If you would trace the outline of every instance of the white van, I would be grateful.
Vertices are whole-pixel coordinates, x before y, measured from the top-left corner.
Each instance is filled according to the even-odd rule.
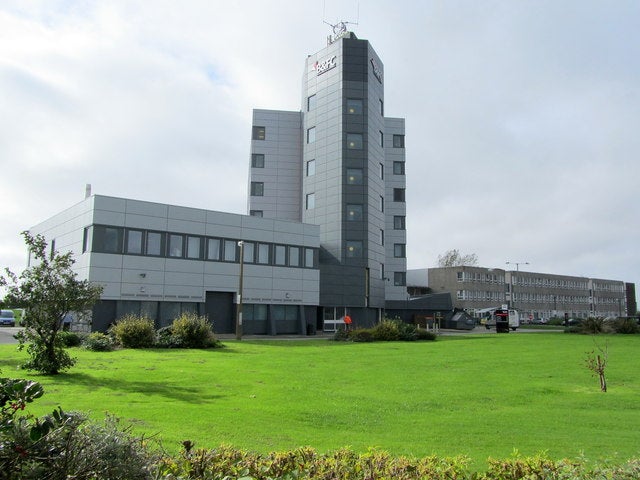
[[[514,332],[520,325],[520,319],[519,312],[514,309],[507,309],[506,307],[502,309],[496,309],[491,312],[486,321],[485,325],[487,329],[489,329],[496,326],[496,317],[495,312],[498,311],[504,312],[502,311],[508,310],[508,327]]]

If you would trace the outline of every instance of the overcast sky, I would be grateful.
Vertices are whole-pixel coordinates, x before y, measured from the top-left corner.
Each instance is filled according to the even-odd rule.
[[[509,268],[504,262],[529,262],[521,270],[621,280],[640,284],[640,189],[640,2],[636,0],[422,1],[345,0],[151,1],[4,0],[0,5],[0,264],[20,271],[27,259],[20,232],[82,200],[87,182],[94,193],[245,214],[252,108],[299,110],[302,72],[306,56],[323,48],[331,29],[322,20],[359,22],[349,27],[360,38],[370,40],[385,67],[385,114],[406,119],[408,264],[410,269],[436,266],[438,255],[452,248],[478,256],[481,267]]]

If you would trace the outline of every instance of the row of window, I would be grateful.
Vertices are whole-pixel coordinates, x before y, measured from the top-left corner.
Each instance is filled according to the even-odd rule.
[[[346,133],[346,141],[347,149],[354,150],[362,150],[364,146],[364,133]],[[394,148],[404,148],[405,142],[404,137],[406,136],[399,134],[393,134],[392,139]],[[306,132],[306,144],[313,144],[316,140],[316,127],[314,126],[308,128]],[[384,133],[379,130],[379,145],[384,148]]]
[[[512,284],[522,286],[543,287],[577,289],[588,290],[588,282],[584,281],[551,278],[539,277],[533,277],[518,275],[512,275]]]
[[[592,301],[591,297],[576,295],[559,295],[535,293],[523,292],[513,292],[513,302],[532,303],[561,304],[588,304]],[[457,290],[456,295],[458,300],[481,300],[502,301],[506,300],[504,292],[472,290]],[[619,298],[593,298],[594,304],[607,305],[618,305],[623,299]]]
[[[317,268],[317,249],[292,245],[275,244],[263,242],[241,241],[233,239],[203,236],[100,225],[85,227],[83,246],[83,252],[89,251],[99,253],[106,253],[163,257],[238,263],[242,245],[243,263],[294,267]]]
[[[613,283],[607,282],[605,283],[601,282],[597,282],[593,281],[593,287],[595,291],[604,291],[621,293],[625,291],[624,285],[621,283]]]
[[[456,295],[458,300],[473,300],[480,301],[484,300],[491,301],[505,301],[505,296],[504,292],[492,291],[466,290],[458,290]]]
[[[496,284],[504,284],[505,280],[505,276],[491,273],[475,272],[461,271],[457,271],[457,282],[478,282]]]
[[[357,240],[346,240],[346,258],[362,258],[363,254],[363,241]],[[395,243],[394,246],[394,258],[406,258],[406,244],[402,243]],[[380,243],[384,244],[383,239]],[[383,235],[383,231],[381,230],[381,235]]]
[[[364,115],[364,100],[361,98],[346,98],[345,105],[345,112],[350,115]],[[315,109],[317,104],[316,95],[314,94],[307,97],[307,111],[309,112]],[[382,99],[379,99],[379,112],[381,116],[384,116],[384,103]]]
[[[252,181],[250,185],[250,196],[264,196],[264,182]],[[405,202],[405,195],[406,189],[402,188],[393,188],[393,202]],[[312,192],[305,195],[305,209],[308,210],[315,208],[315,193]],[[379,198],[379,205],[380,211],[384,212],[384,198],[381,194]],[[256,210],[255,212],[261,212]],[[256,216],[262,216],[261,214]],[[395,224],[395,218],[394,220],[394,226]]]
[[[570,280],[553,278],[522,276],[524,275],[512,275],[512,281],[513,285],[528,287],[538,287],[559,288],[588,290],[588,282],[581,280]],[[501,284],[505,283],[505,276],[496,274],[481,272],[457,271],[457,282],[477,282],[497,284]],[[598,283],[594,282],[594,289],[600,291],[623,292],[624,288],[622,284],[616,283]]]

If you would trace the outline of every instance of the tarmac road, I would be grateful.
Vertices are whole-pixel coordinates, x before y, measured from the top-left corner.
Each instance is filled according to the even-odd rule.
[[[17,340],[13,336],[23,328],[19,327],[6,327],[2,326],[0,329],[0,344],[18,344]]]

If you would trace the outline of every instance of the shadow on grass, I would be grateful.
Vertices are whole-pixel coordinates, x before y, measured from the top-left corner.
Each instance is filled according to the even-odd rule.
[[[57,375],[55,379],[57,385],[68,385],[83,386],[89,389],[95,390],[101,388],[106,388],[122,394],[133,393],[137,393],[148,395],[160,396],[180,401],[198,404],[204,404],[216,399],[222,398],[224,395],[218,395],[204,394],[205,390],[195,386],[191,387],[180,386],[172,384],[166,384],[155,381],[146,382],[138,381],[128,381],[125,379],[115,379],[96,377],[83,373],[70,372]]]

